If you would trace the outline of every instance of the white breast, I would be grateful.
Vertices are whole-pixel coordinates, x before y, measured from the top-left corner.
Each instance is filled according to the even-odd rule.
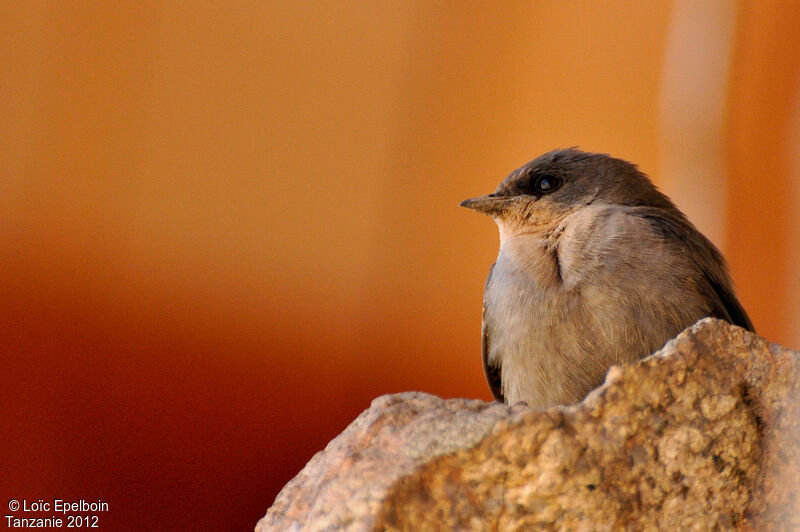
[[[500,363],[503,393],[509,403],[524,401],[533,407],[567,401],[563,397],[573,397],[568,380],[560,377],[571,373],[564,357],[558,355],[568,347],[559,331],[563,320],[563,310],[570,307],[569,299],[574,296],[564,291],[560,282],[557,262],[545,239],[535,235],[520,235],[504,240],[485,293],[487,327],[490,333],[488,358],[491,363]]]

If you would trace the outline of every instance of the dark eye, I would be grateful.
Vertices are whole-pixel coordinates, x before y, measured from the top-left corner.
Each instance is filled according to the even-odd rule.
[[[534,187],[537,192],[545,194],[552,192],[557,189],[561,186],[561,181],[558,177],[551,175],[542,175],[537,178],[535,182]]]

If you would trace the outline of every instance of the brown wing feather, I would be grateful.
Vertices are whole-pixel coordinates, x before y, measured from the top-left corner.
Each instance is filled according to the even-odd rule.
[[[728,322],[754,332],[754,326],[733,292],[726,268],[724,260],[716,247],[694,228],[681,213],[666,213],[660,210],[649,208],[641,208],[637,214],[651,221],[655,230],[659,231],[664,238],[677,240],[687,247],[691,258],[703,275],[703,279],[698,280],[703,286],[703,292],[711,307],[711,316]]]
[[[704,270],[704,274],[715,296],[713,299],[713,316],[744,328],[752,332],[756,332],[753,325],[747,314],[730,288],[714,280],[707,270]]]

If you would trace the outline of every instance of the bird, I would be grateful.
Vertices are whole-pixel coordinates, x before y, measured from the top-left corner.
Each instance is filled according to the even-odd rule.
[[[483,370],[494,400],[509,404],[522,403],[539,408],[577,403],[603,382],[610,366],[629,363],[653,353],[687,327],[704,317],[715,317],[754,332],[753,325],[734,292],[727,266],[719,250],[693,226],[684,214],[634,164],[608,155],[571,148],[549,151],[510,173],[492,193],[464,200],[460,205],[493,218],[499,229],[500,249],[485,283],[481,333]]]

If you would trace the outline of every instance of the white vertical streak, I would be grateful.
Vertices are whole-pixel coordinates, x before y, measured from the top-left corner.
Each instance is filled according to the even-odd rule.
[[[712,0],[700,2],[677,0],[674,4],[666,45],[659,111],[659,136],[660,166],[657,180],[664,191],[702,232],[718,246],[724,249],[727,178],[725,159],[725,109],[736,14],[736,3],[726,0]]]

